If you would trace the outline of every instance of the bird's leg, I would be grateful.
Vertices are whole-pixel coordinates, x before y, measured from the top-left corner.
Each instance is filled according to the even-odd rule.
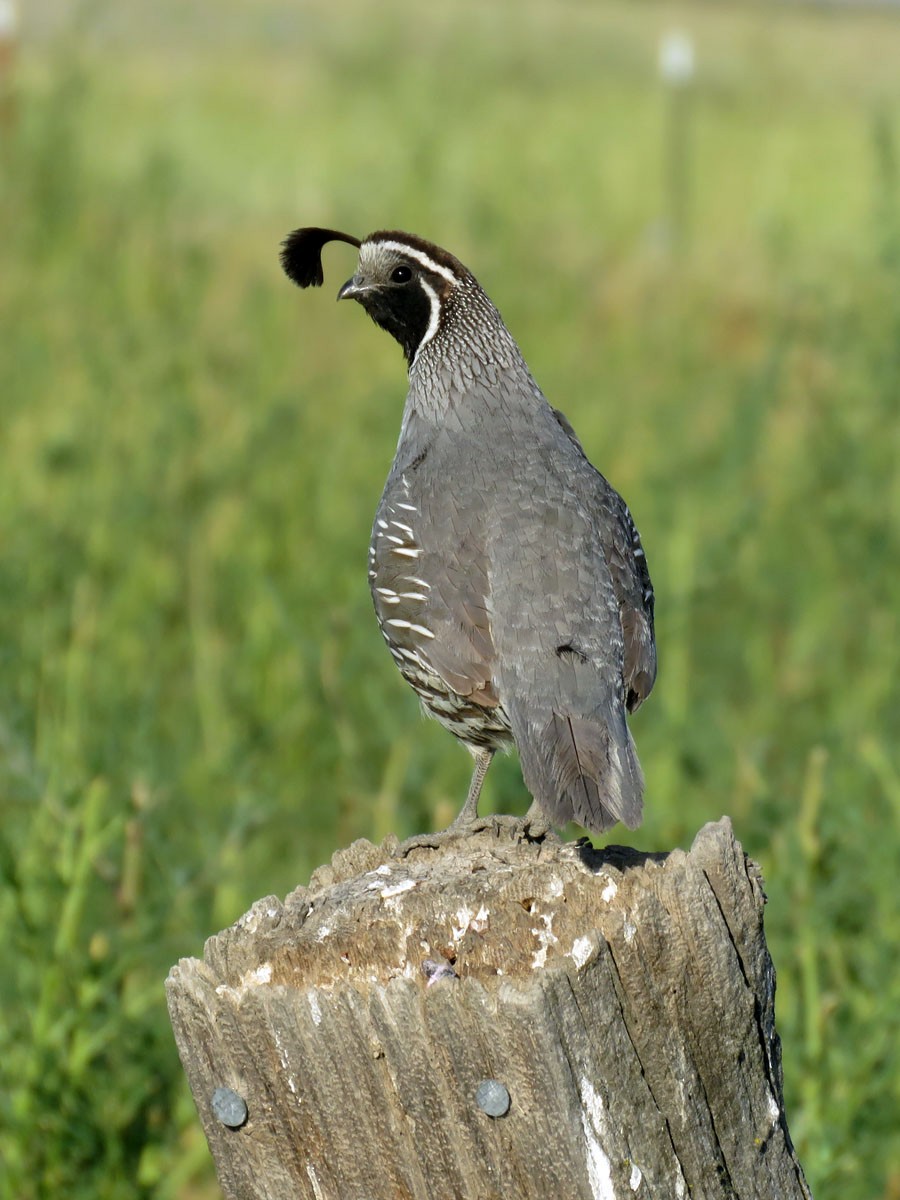
[[[484,779],[495,752],[489,749],[474,751],[475,765],[466,801],[457,818],[443,831],[432,834],[415,835],[399,845],[397,855],[404,858],[412,849],[429,848],[435,849],[445,842],[476,832],[490,823],[490,821],[479,822],[477,811],[478,802]]]
[[[501,832],[520,839],[524,835],[529,841],[558,840],[551,831],[549,821],[537,801],[533,802],[524,819],[507,816],[478,817],[478,803],[484,780],[494,755],[495,751],[490,749],[481,749],[474,753],[475,765],[466,801],[458,816],[446,830],[437,833],[415,835],[398,845],[395,855],[403,858],[413,850],[423,848],[436,849],[449,840],[453,840],[491,828],[499,836]]]
[[[475,755],[475,764],[466,801],[461,811],[449,828],[454,829],[459,829],[472,825],[478,818],[478,803],[484,780],[495,753],[494,749],[481,749]]]

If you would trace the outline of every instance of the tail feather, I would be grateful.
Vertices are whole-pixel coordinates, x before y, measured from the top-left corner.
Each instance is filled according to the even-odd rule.
[[[599,716],[588,718],[553,712],[543,729],[532,728],[524,737],[513,725],[526,785],[551,820],[559,825],[571,820],[596,833],[601,833],[619,821],[634,829],[641,823],[644,781],[634,744],[623,715],[611,713],[606,720]]]

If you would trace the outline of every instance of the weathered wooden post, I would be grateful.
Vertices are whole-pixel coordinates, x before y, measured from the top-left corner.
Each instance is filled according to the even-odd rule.
[[[209,940],[203,960],[181,960],[166,984],[176,1039],[226,1197],[275,1200],[550,1200],[735,1197],[785,1200],[810,1194],[789,1138],[783,1107],[780,1047],[774,1024],[774,974],[763,936],[764,890],[725,819],[701,829],[689,853],[650,854],[522,839],[521,826],[502,821],[474,836],[406,851],[394,841],[353,844],[285,900],[262,899],[232,928]]]

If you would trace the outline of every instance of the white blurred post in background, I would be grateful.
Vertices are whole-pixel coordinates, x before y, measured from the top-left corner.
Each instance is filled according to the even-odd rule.
[[[663,234],[666,245],[678,250],[686,248],[690,233],[691,180],[690,175],[690,96],[695,70],[695,53],[693,39],[683,30],[670,30],[660,38],[658,54],[658,69],[664,86],[666,110],[663,138]]]
[[[18,14],[16,0],[0,0],[0,126],[7,129],[12,124],[14,116],[13,75],[18,27]]]

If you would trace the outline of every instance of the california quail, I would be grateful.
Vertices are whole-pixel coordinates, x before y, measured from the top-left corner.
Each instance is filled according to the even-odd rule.
[[[643,777],[626,719],[649,694],[655,681],[654,598],[642,543],[625,502],[588,460],[567,418],[547,403],[498,312],[471,273],[449,252],[404,232],[380,231],[360,240],[332,230],[305,227],[290,234],[281,247],[284,271],[301,287],[321,285],[323,244],[338,239],[359,247],[358,272],[339,290],[338,299],[353,298],[400,343],[409,365],[409,386],[395,458],[376,514],[369,552],[369,579],[378,620],[392,657],[428,712],[465,744],[476,760],[467,800],[455,826],[476,818],[479,793],[494,752],[512,740],[518,748],[525,783],[547,819],[559,825],[572,819],[598,833],[620,820],[633,829],[641,820]]]

